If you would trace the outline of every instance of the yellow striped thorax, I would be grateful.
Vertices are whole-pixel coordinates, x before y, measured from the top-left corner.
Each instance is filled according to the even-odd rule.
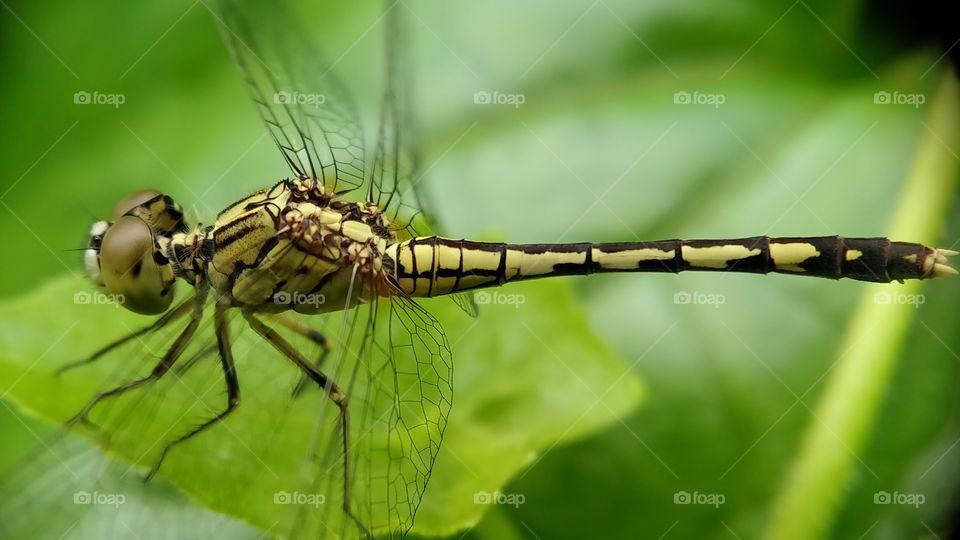
[[[383,256],[389,243],[395,240],[385,216],[376,205],[347,202],[325,194],[322,187],[307,178],[283,182],[257,192],[235,203],[220,213],[205,242],[212,246],[206,272],[211,285],[221,301],[234,305],[255,307],[261,311],[279,311],[290,309],[303,313],[319,313],[342,309],[389,293],[388,277],[384,271]],[[182,242],[174,241],[174,250],[189,250],[196,242],[183,237]],[[192,247],[192,254],[203,254],[205,250]]]
[[[373,204],[348,202],[326,194],[322,186],[307,178],[283,181],[245,197],[220,213],[214,225],[187,230],[180,207],[170,198],[154,191],[139,192],[119,202],[110,219],[93,224],[85,257],[89,276],[109,293],[125,298],[118,303],[140,313],[160,313],[170,306],[176,277],[195,285],[207,281],[218,302],[260,311],[282,311],[290,309],[304,313],[322,313],[346,308],[397,292],[383,258],[389,244],[396,241],[385,215]]]

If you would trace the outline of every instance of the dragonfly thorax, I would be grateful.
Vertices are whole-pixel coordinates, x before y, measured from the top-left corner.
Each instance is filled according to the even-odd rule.
[[[212,255],[206,273],[220,301],[260,311],[281,311],[290,309],[305,313],[317,313],[343,309],[386,294],[390,286],[382,258],[388,245],[396,241],[387,219],[376,205],[343,201],[329,196],[307,179],[279,182],[270,188],[259,191],[221,212],[211,233]]]

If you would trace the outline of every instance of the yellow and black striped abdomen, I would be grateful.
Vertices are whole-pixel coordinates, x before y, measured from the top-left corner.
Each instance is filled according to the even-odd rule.
[[[393,274],[400,289],[413,296],[434,296],[474,288],[501,285],[509,281],[563,275],[579,275],[603,272],[679,272],[688,270],[763,273],[772,272],[839,279],[843,277],[865,281],[878,282],[935,277],[956,272],[946,264],[946,257],[955,252],[934,249],[915,243],[892,242],[885,238],[847,238],[838,236],[795,238],[759,237],[724,240],[670,240],[649,242],[553,244],[518,244],[488,243],[432,237],[416,238],[390,247],[387,254],[394,260]]]

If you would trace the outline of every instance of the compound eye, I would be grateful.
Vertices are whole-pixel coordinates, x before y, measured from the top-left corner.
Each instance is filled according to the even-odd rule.
[[[160,314],[169,307],[173,298],[173,279],[171,275],[165,278],[163,257],[154,258],[155,248],[153,234],[148,225],[136,216],[123,216],[111,225],[104,234],[100,248],[100,276],[108,293],[117,295],[119,303],[132,311],[143,314]]]
[[[132,193],[117,202],[112,211],[110,217],[110,221],[117,220],[131,210],[139,206],[156,197],[161,195],[160,191],[147,189]]]

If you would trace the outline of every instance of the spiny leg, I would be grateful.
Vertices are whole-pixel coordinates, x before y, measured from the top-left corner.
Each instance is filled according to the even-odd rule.
[[[171,322],[180,318],[190,311],[191,303],[191,299],[185,301],[181,304],[169,310],[165,313],[152,324],[139,329],[101,348],[86,358],[68,363],[58,368],[54,374],[59,375],[71,369],[92,363],[105,354],[118,347],[134,339],[162,328]]]
[[[71,426],[79,422],[90,425],[87,415],[92,408],[101,401],[107,398],[117,396],[150,383],[160,378],[170,369],[186,348],[194,334],[202,318],[204,301],[206,294],[206,287],[202,288],[193,299],[190,321],[161,359],[155,366],[149,375],[120,386],[108,391],[98,393],[75,415],[67,421],[67,426]]]
[[[342,444],[344,455],[344,462],[343,511],[360,529],[362,533],[368,537],[373,536],[365,525],[353,514],[350,505],[349,473],[350,467],[348,438],[349,434],[349,420],[347,402],[347,397],[335,382],[311,364],[291,345],[275,331],[257,319],[250,313],[244,312],[244,316],[251,328],[295,364],[326,393],[328,397],[340,410],[340,426],[342,433]]]
[[[144,481],[151,479],[159,469],[167,454],[171,449],[221,421],[234,410],[240,404],[240,390],[230,346],[229,333],[229,320],[226,316],[226,312],[229,307],[218,303],[215,309],[214,320],[217,343],[227,391],[227,405],[224,410],[201,424],[186,434],[168,443],[163,449],[160,456],[145,477]]]
[[[321,370],[325,360],[330,351],[329,343],[325,336],[319,332],[288,315],[282,314],[269,314],[267,317],[288,329],[310,340],[322,348],[320,355],[313,364],[317,370]],[[301,377],[294,388],[291,393],[292,398],[298,397],[303,391],[311,378],[305,373],[301,373]]]

